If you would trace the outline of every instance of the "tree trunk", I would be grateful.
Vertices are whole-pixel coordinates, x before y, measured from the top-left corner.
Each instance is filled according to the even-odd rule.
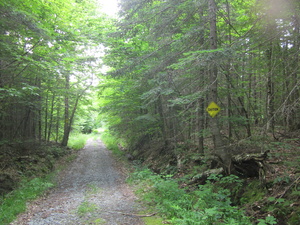
[[[47,136],[48,124],[48,101],[49,95],[48,90],[46,94],[45,105],[45,111],[44,109],[45,113],[45,117],[44,121],[45,119],[44,132],[44,139],[47,140]]]
[[[70,78],[69,74],[67,75],[66,76],[66,90],[67,92],[65,96],[65,113],[64,117],[65,121],[64,126],[64,130],[63,139],[61,145],[63,146],[67,146],[69,138],[69,135],[71,130],[72,124],[79,101],[82,96],[91,85],[92,84],[87,85],[86,88],[81,91],[76,97],[73,109],[72,108],[71,117],[70,114],[69,96],[70,82]]]
[[[59,137],[60,121],[60,116],[61,108],[58,104],[56,112],[57,113],[56,116],[56,127],[55,138],[55,142],[58,143]]]
[[[200,154],[204,154],[204,139],[205,119],[205,96],[201,96],[198,100],[198,104],[197,115],[198,126],[196,126],[197,130],[196,133],[199,133],[199,135],[197,135],[198,139],[198,150]],[[199,86],[201,87],[205,87],[205,73],[202,69],[199,74],[200,78]],[[199,42],[200,46],[203,46],[205,42],[204,35],[204,33],[202,33],[200,37],[200,41]],[[205,21],[204,16],[204,12],[203,8],[200,8],[199,12],[200,18],[201,16],[201,21]],[[204,23],[200,25],[204,27]]]
[[[55,98],[55,94],[52,94],[51,106],[50,113],[49,128],[48,127],[47,142],[51,141],[50,140],[50,137],[51,133],[53,120],[54,106]]]
[[[65,81],[66,81],[65,85],[65,89],[66,93],[65,92],[64,109],[64,130],[63,137],[61,145],[63,146],[67,146],[69,137],[70,129],[69,111],[69,98],[70,80],[70,75],[67,73],[65,77]]]
[[[198,103],[198,111],[197,117],[198,125],[197,129],[199,133],[198,138],[198,150],[200,154],[204,154],[204,132],[203,132],[205,128],[204,111],[204,98],[199,98]]]
[[[231,158],[229,153],[223,145],[223,143],[218,122],[218,117],[214,117],[210,119],[210,126],[213,138],[214,148],[215,154],[220,158],[220,162],[226,173],[230,173],[231,162]],[[210,49],[217,49],[217,29],[216,16],[217,8],[215,0],[209,0],[209,7],[210,29]],[[218,68],[215,62],[211,62],[210,69],[210,90],[209,101],[217,103],[218,97],[218,90],[217,92],[218,84]]]
[[[267,52],[268,67],[267,86],[267,120],[268,118],[267,125],[267,130],[270,130],[273,134],[274,130],[274,91],[274,87],[272,67],[272,58],[273,53],[272,42],[271,40],[270,47]]]
[[[274,135],[275,121],[275,117],[274,110],[275,112],[274,93],[274,77],[275,75],[273,66],[274,62],[274,44],[275,46],[274,40],[275,36],[276,26],[275,20],[272,13],[271,12],[268,18],[267,30],[267,32],[270,36],[269,37],[269,43],[268,47],[266,51],[267,67],[267,97],[266,101],[267,105],[266,104],[267,114],[267,120],[266,131],[271,131]]]
[[[291,109],[288,116],[289,128],[288,126],[289,131],[294,131],[298,129],[300,129],[300,119],[299,106],[299,102],[297,105],[297,101],[299,101],[300,97],[300,87],[296,88],[299,83],[299,63],[300,55],[299,57],[300,43],[300,17],[299,15],[300,7],[298,2],[298,7],[295,7],[294,16],[294,29],[293,54],[294,58],[292,66],[292,80],[292,84],[290,88],[289,87],[289,92],[291,92],[289,100],[289,105],[291,105]],[[297,82],[296,84],[293,82]]]
[[[230,84],[228,81],[227,86],[228,91],[227,94],[227,107],[228,127],[228,136],[230,140],[232,137],[232,127],[231,114],[232,116],[231,109],[231,104],[232,102],[230,88],[231,90]],[[226,0],[227,21],[228,23],[228,43],[230,47],[232,43],[231,28],[231,24],[230,5],[228,1],[228,0]],[[231,60],[229,59],[227,64],[225,73],[228,78],[229,80],[231,76]]]
[[[166,146],[168,145],[168,137],[167,132],[168,126],[167,128],[167,123],[163,109],[163,102],[162,102],[163,100],[161,94],[158,99],[157,105],[157,109],[161,119],[162,125],[161,124],[162,129],[162,133],[163,141]]]

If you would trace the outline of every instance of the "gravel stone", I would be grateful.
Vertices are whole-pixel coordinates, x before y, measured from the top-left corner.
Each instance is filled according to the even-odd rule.
[[[116,162],[114,160],[111,154],[100,140],[94,140],[90,139],[84,148],[79,153],[77,159],[72,162],[70,166],[61,173],[58,186],[54,189],[45,197],[39,199],[28,204],[26,212],[20,215],[16,221],[10,225],[69,225],[94,224],[123,225],[144,225],[143,221],[135,215],[141,208],[136,202],[136,197],[125,182],[125,178]]]

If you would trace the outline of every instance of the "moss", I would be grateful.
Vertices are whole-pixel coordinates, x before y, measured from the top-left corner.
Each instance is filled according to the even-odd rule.
[[[144,217],[143,220],[145,224],[146,225],[152,225],[163,224],[164,220],[162,218],[156,217]]]
[[[144,221],[145,225],[152,225],[163,224],[164,220],[158,215],[160,214],[153,214],[152,216],[148,216],[142,217],[140,218]],[[151,211],[150,207],[149,206],[147,210],[143,210],[138,212],[138,215],[151,215],[153,212],[153,207]]]

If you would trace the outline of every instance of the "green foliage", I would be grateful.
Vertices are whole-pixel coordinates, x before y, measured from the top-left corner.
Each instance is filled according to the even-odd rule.
[[[251,224],[250,220],[237,207],[231,206],[230,195],[229,191],[226,189],[217,189],[211,183],[199,186],[199,189],[187,192],[185,189],[180,188],[176,180],[154,174],[147,169],[143,169],[132,174],[128,181],[138,184],[138,188],[137,192],[153,207],[173,224],[187,225],[216,224]],[[236,182],[236,178],[232,177],[228,179],[224,179],[223,183]],[[222,179],[217,178],[221,181]]]
[[[250,204],[260,200],[265,196],[266,192],[260,185],[259,180],[253,180],[246,186],[243,194],[240,200],[241,204]]]
[[[26,202],[34,199],[41,195],[44,191],[54,186],[51,182],[50,184],[49,178],[35,178],[31,180],[25,180],[21,183],[19,188],[15,190],[1,199],[0,203],[0,224],[4,224],[2,225],[8,224],[14,220],[18,214],[26,210]]]
[[[83,201],[78,207],[77,212],[80,217],[84,217],[86,214],[95,212],[97,210],[97,206],[94,204],[87,201]]]
[[[172,147],[177,144],[178,139],[183,142],[192,140],[196,146],[198,140],[203,137],[205,142],[208,136],[203,136],[199,131],[198,123],[207,117],[205,109],[207,105],[208,91],[211,86],[210,78],[212,65],[216,65],[218,69],[218,76],[216,80],[222,111],[219,115],[221,127],[231,140],[252,136],[253,127],[257,125],[265,128],[270,116],[267,98],[268,94],[268,75],[271,71],[275,74],[269,82],[274,87],[288,79],[287,73],[283,68],[289,68],[294,71],[298,71],[297,59],[293,59],[292,55],[299,50],[299,46],[294,44],[298,39],[299,3],[292,1],[295,7],[291,8],[283,0],[281,9],[273,9],[274,4],[262,4],[254,0],[244,1],[215,1],[217,9],[217,17],[218,49],[211,50],[210,46],[211,36],[209,25],[210,12],[208,1],[196,1],[192,0],[182,1],[144,1],[129,0],[121,2],[120,9],[122,17],[116,24],[117,28],[107,35],[105,44],[108,48],[104,60],[105,64],[109,65],[110,69],[100,87],[106,89],[106,93],[101,96],[108,125],[121,136],[134,146],[139,140],[138,136],[150,134],[149,140],[169,142]],[[274,112],[276,112],[276,121],[277,125],[288,124],[286,119],[291,115],[294,119],[290,121],[299,120],[296,112],[299,107],[295,100],[299,98],[299,93],[291,96],[295,89],[294,82],[289,82],[284,86],[278,86],[278,90],[274,95]],[[274,31],[269,32],[270,27],[267,19],[269,10],[281,11],[271,16]],[[272,38],[272,58],[270,63],[266,56],[270,50],[270,46],[266,44]],[[299,76],[295,73],[292,79],[299,80]],[[201,130],[210,127],[208,122]],[[290,47],[285,43],[293,43]],[[292,34],[287,38],[286,33]],[[266,3],[270,1],[260,1]]]
[[[297,225],[299,223],[300,219],[300,208],[298,207],[293,213],[290,217],[288,221],[289,221],[289,224],[293,225]],[[299,194],[298,197],[299,199]]]
[[[68,146],[73,149],[78,150],[82,149],[85,145],[87,140],[92,137],[91,135],[79,133],[71,133],[68,143]]]
[[[279,184],[289,184],[290,182],[290,178],[287,174],[286,176],[282,176],[284,177],[280,176],[276,177],[273,181],[273,183],[274,185]]]
[[[153,217],[144,217],[143,220],[145,223],[145,225],[154,225],[163,224],[164,222],[162,218],[155,217],[151,216]]]
[[[91,224],[99,225],[104,224],[106,224],[106,221],[105,220],[101,218],[98,218],[96,219],[92,221],[91,220]]]
[[[101,139],[109,150],[111,150],[115,155],[119,156],[123,156],[124,154],[124,152],[121,152],[119,149],[118,145],[119,141],[118,140],[109,130],[104,130],[101,135]]]
[[[272,225],[277,224],[276,219],[276,218],[272,216],[268,216],[264,219],[258,219],[259,222],[258,225]]]
[[[99,42],[108,22],[97,10],[95,1],[60,0],[36,1],[2,0],[0,7],[0,23],[4,25],[0,29],[0,41],[1,80],[0,89],[1,109],[1,118],[0,125],[6,127],[7,132],[1,133],[0,137],[10,140],[16,138],[39,138],[39,139],[60,141],[64,131],[63,126],[71,121],[71,116],[81,104],[80,100],[84,98],[86,89],[90,87],[97,65],[97,61],[93,52],[97,51],[94,44]],[[70,85],[66,85],[66,77],[71,77]],[[90,124],[86,124],[85,131],[90,131]],[[67,116],[65,108],[71,110]]]

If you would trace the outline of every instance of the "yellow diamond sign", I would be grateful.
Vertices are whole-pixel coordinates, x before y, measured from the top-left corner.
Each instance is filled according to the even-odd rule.
[[[211,117],[215,117],[220,111],[221,108],[214,102],[211,102],[206,109],[206,110],[209,114]]]

